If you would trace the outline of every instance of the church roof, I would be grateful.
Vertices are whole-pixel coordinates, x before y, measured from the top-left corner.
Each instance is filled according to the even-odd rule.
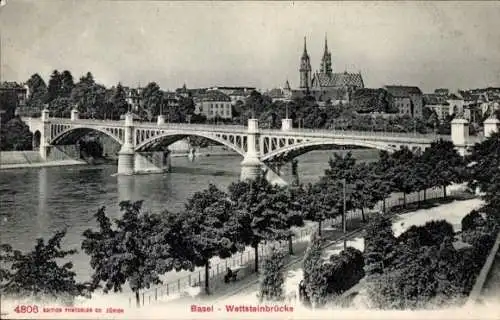
[[[342,87],[349,86],[364,87],[363,80],[361,74],[357,73],[351,73],[345,72],[343,73],[331,73],[333,74],[317,73],[315,75],[315,81],[318,81],[320,87]]]

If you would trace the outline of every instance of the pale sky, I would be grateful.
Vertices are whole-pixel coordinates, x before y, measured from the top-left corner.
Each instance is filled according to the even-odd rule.
[[[319,69],[325,34],[327,33],[334,71],[362,71],[366,87],[380,87],[386,84],[418,85],[426,92],[438,87],[446,87],[451,89],[500,86],[500,2],[235,2],[101,1],[7,0],[7,4],[0,9],[1,55],[1,81],[26,81],[32,73],[38,73],[47,81],[52,70],[70,70],[76,80],[87,71],[91,71],[98,82],[110,86],[120,82],[132,86],[155,81],[164,89],[178,88],[184,83],[189,87],[248,85],[262,88],[281,87],[287,78],[293,87],[297,87],[299,79],[298,68],[303,46],[303,37],[306,36],[313,70]]]

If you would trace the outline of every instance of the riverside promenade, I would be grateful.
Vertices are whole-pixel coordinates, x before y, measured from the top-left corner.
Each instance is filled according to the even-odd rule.
[[[258,283],[259,275],[254,272],[254,257],[246,252],[225,260],[217,265],[212,265],[210,277],[210,295],[206,295],[204,291],[204,270],[198,271],[198,278],[194,275],[190,276],[188,281],[180,279],[140,293],[141,305],[151,305],[155,304],[168,305],[177,305],[220,301],[237,294],[241,294],[254,289]],[[317,230],[317,223],[311,223],[296,231],[296,236],[293,246],[293,254],[286,256],[285,265],[287,270],[297,268],[301,263],[309,242],[311,234]],[[418,208],[419,195],[415,193],[407,196],[407,208],[403,210],[398,193],[394,195],[386,202],[387,214],[393,216],[411,212]],[[341,216],[337,218],[323,222],[322,237],[326,240],[325,247],[331,247],[343,240],[344,233],[341,229]],[[349,212],[347,215],[348,219],[346,240],[351,240],[355,237],[359,237],[365,225],[361,220],[361,212]],[[244,271],[240,280],[227,284],[223,281],[227,268],[217,266],[225,263],[226,267],[243,267]],[[442,202],[443,193],[441,189],[433,189],[428,191],[427,202],[425,206],[435,206]],[[460,188],[454,189],[450,188],[448,197],[446,201],[462,198],[464,193]],[[261,261],[271,252],[271,244],[260,246],[259,260]],[[373,213],[382,211],[379,203],[374,210],[369,211],[365,214],[368,219]],[[288,240],[279,245],[288,253]],[[129,296],[129,306],[135,306],[135,297]],[[420,202],[422,209],[425,203]]]

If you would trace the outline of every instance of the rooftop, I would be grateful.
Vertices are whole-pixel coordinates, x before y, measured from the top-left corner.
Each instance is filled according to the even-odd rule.
[[[392,85],[386,85],[388,86],[384,86],[385,90],[394,97],[408,97],[413,94],[422,94],[422,92],[419,87],[413,86]]]

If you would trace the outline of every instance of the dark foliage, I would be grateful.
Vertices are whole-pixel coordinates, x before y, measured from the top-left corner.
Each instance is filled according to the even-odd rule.
[[[45,243],[43,239],[39,238],[34,249],[27,253],[23,253],[17,250],[13,250],[11,246],[5,244],[0,246],[0,262],[10,267],[7,269],[2,269],[0,273],[0,293],[8,297],[19,298],[32,297],[38,301],[47,299],[58,299],[67,304],[71,304],[76,296],[88,296],[87,286],[76,282],[75,278],[76,274],[73,271],[73,264],[69,262],[59,265],[60,260],[76,253],[76,250],[61,250],[61,242],[67,231],[57,231],[54,236]]]
[[[284,286],[285,280],[285,267],[284,262],[285,256],[281,249],[273,248],[272,253],[263,260],[263,270],[260,282],[260,291],[258,295],[260,302],[272,301],[276,302],[285,300]]]

